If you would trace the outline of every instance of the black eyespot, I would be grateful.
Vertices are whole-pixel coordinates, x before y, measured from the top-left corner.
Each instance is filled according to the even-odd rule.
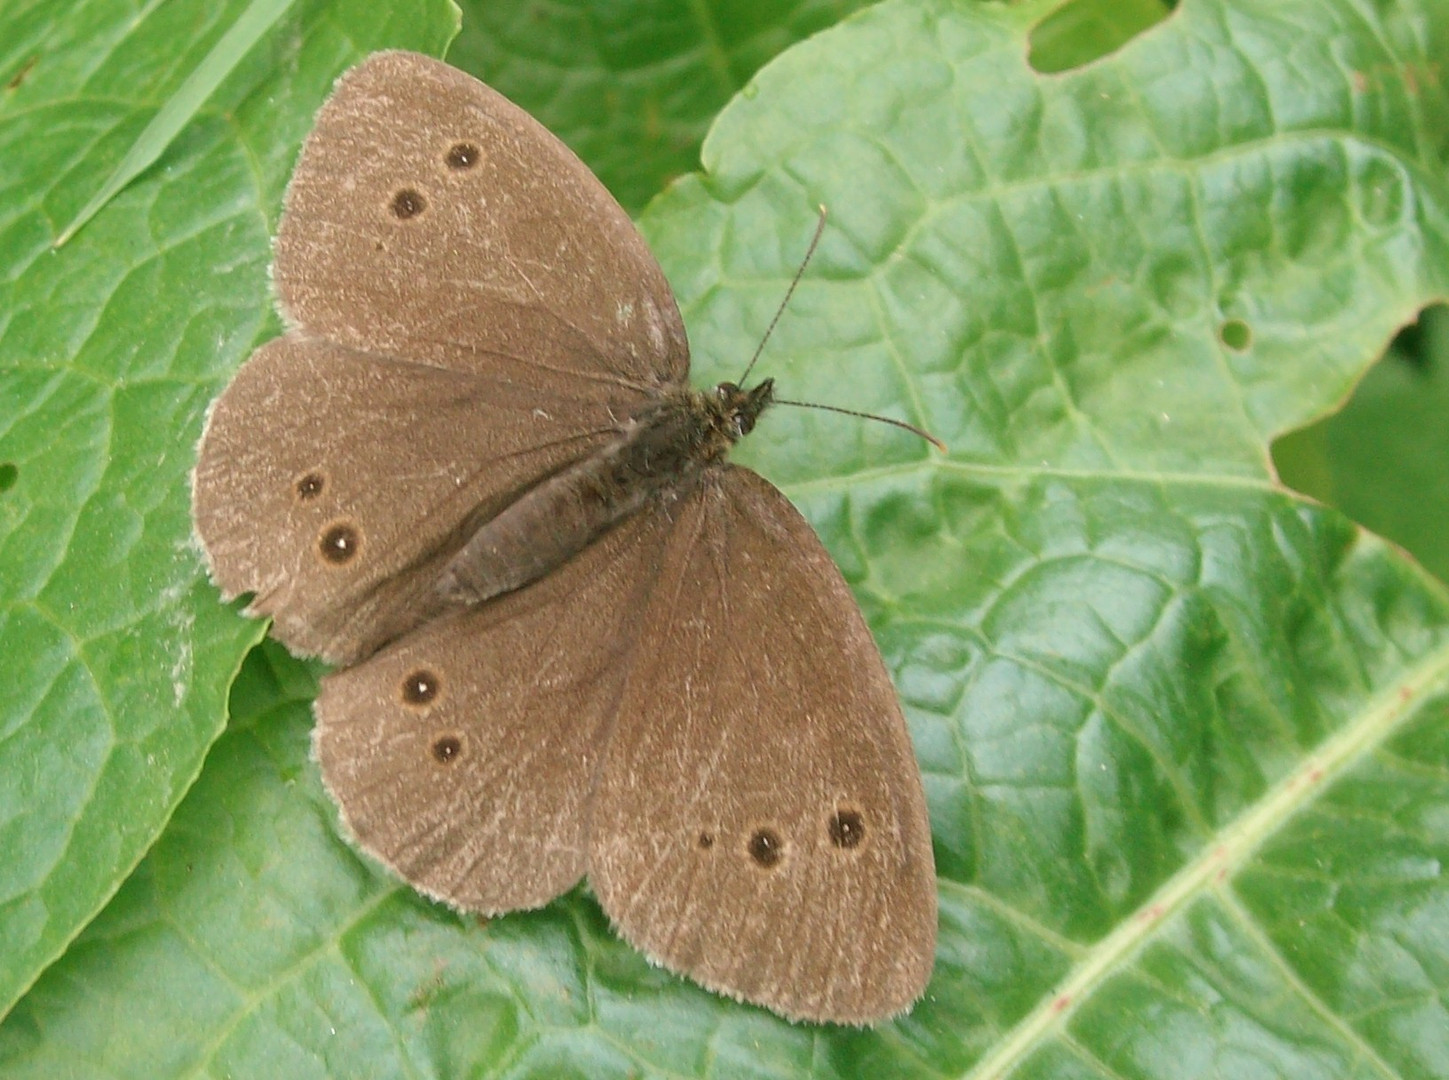
[[[327,527],[321,534],[318,541],[318,552],[324,560],[335,565],[342,565],[354,560],[360,548],[361,536],[357,529],[348,523],[340,522]]]
[[[462,747],[461,741],[456,735],[448,734],[438,737],[432,744],[431,751],[434,758],[439,764],[448,765],[457,759],[461,753]]]
[[[783,857],[783,842],[777,833],[767,827],[756,831],[750,838],[747,849],[750,856],[761,867],[769,869],[777,865]]]
[[[295,484],[296,497],[301,501],[309,501],[316,498],[323,492],[325,485],[325,478],[320,472],[309,472],[298,479]]]
[[[854,848],[862,842],[865,836],[865,826],[861,815],[853,810],[840,810],[831,816],[828,823],[828,834],[833,845],[839,848]]]
[[[405,703],[412,706],[425,706],[435,699],[439,691],[439,680],[435,673],[426,669],[419,669],[408,674],[403,681],[401,689],[402,698]]]
[[[701,831],[698,836],[697,841],[699,849],[709,849],[713,847],[715,840],[713,834],[708,831]]]
[[[18,467],[12,463],[7,462],[0,465],[0,494],[9,490],[16,484],[18,477]]]
[[[465,142],[458,142],[450,148],[445,158],[446,164],[453,169],[465,169],[470,168],[478,162],[481,157],[481,151],[476,145]]]
[[[426,208],[426,201],[419,191],[409,188],[399,190],[395,195],[391,204],[392,213],[399,219],[410,219],[422,213]]]

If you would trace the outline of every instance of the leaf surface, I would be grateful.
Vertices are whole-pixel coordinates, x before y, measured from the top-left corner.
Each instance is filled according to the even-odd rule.
[[[298,143],[346,45],[346,37],[442,50],[451,16],[440,2],[432,29],[415,30],[363,3],[292,13],[288,34],[274,36],[243,60],[166,152],[58,253],[49,246],[126,154],[149,121],[236,21],[246,4],[153,4],[133,11],[105,1],[57,7],[40,2],[0,8],[0,72],[8,72],[0,113],[0,544],[0,649],[7,674],[0,696],[0,1010],[7,1009],[115,891],[150,846],[192,782],[224,722],[227,689],[244,652],[265,630],[224,609],[205,580],[191,536],[188,479],[205,409],[252,347],[277,331],[267,298],[269,238]]]

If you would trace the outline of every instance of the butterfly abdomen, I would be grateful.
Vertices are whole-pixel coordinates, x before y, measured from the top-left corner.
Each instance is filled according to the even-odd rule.
[[[655,501],[671,502],[693,491],[705,471],[721,462],[738,435],[716,395],[681,387],[650,402],[621,428],[618,439],[536,485],[479,528],[445,568],[438,589],[450,603],[475,605],[541,578],[586,547],[602,533]]]

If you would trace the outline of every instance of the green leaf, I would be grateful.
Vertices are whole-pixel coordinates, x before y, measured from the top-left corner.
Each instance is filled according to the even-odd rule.
[[[1438,0],[1367,7],[1350,0],[1190,0],[1150,31],[1089,66],[1045,77],[1026,63],[1035,7],[890,0],[787,52],[761,72],[712,128],[701,175],[674,183],[644,219],[687,315],[700,382],[737,374],[778,302],[824,201],[832,213],[824,243],[761,364],[791,395],[922,422],[953,447],[948,459],[896,430],[823,413],[775,409],[740,452],[805,508],[853,584],[898,681],[928,785],[942,906],[936,977],[909,1016],[870,1032],[791,1025],[654,969],[614,937],[587,892],[481,925],[424,902],[348,850],[306,755],[311,674],[269,645],[234,689],[234,721],[171,825],[131,881],[0,1027],[0,1075],[889,1077],[1417,1077],[1449,1076],[1449,817],[1449,595],[1401,552],[1276,483],[1268,443],[1342,401],[1399,325],[1449,290],[1445,171],[1449,13]],[[268,225],[305,122],[352,49],[310,63],[280,62],[275,87],[259,66],[235,103],[235,140],[271,168],[256,186]],[[50,378],[19,382],[31,412],[64,417],[72,370],[158,393],[146,308],[105,294],[66,322],[90,328]],[[77,239],[102,270],[122,258],[97,240],[128,199],[226,206],[223,136],[163,187],[130,189]],[[169,542],[185,543],[184,486],[197,415],[174,406],[125,436],[174,444],[161,467],[140,451],[121,480],[181,498]],[[24,458],[11,449],[14,426],[0,448],[18,472],[0,500],[5,525],[39,519],[31,459],[68,461],[95,486],[112,474],[54,437]],[[102,565],[63,563],[43,580],[79,603],[137,583],[128,556]],[[208,393],[270,327],[260,298],[232,310],[235,346],[190,362]],[[224,686],[247,636],[238,629],[191,669],[188,685]],[[58,700],[40,722],[5,699],[4,724],[60,744],[68,715]],[[7,296],[2,358],[40,337],[31,311]],[[61,287],[30,268],[2,279],[58,308]],[[114,548],[116,535],[69,528],[52,547]],[[186,610],[224,625],[192,565]],[[35,774],[32,761],[0,758],[0,784]],[[135,715],[177,724],[169,699]],[[9,650],[26,677],[45,653]],[[21,566],[17,525],[0,550]]]
[[[269,237],[298,142],[337,68],[368,51],[365,42],[409,43],[441,53],[456,22],[443,0],[417,21],[377,13],[364,2],[289,16],[290,32],[252,50],[152,169],[113,200],[62,251],[50,251],[59,223],[69,221],[128,150],[161,102],[169,101],[247,6],[164,3],[132,14],[111,3],[9,5],[0,11],[0,71],[16,71],[0,109],[0,332],[0,476],[0,648],[7,674],[0,697],[0,1008],[4,1011],[102,906],[149,848],[201,767],[203,755],[222,728],[227,689],[244,651],[264,630],[221,608],[202,573],[190,534],[188,478],[205,408],[256,343],[276,332],[266,287]]]
[[[53,247],[61,246],[127,184],[157,160],[175,137],[195,116],[205,102],[257,41],[286,11],[293,0],[252,0],[223,36],[171,97],[160,108],[111,175],[54,242]]]
[[[700,144],[714,116],[763,64],[787,47],[864,6],[867,0],[713,0],[709,3],[684,4],[676,0],[607,0],[570,4],[547,4],[518,0],[464,0],[463,28],[447,59],[478,76],[528,110],[570,146],[591,167],[625,208],[634,214],[671,180],[697,169]]]

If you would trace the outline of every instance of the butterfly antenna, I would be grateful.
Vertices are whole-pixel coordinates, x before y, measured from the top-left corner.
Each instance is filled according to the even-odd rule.
[[[827,214],[826,208],[822,203],[819,207],[819,214],[815,230],[806,252],[783,298],[753,355],[737,384],[743,386],[785,310],[813,255],[822,236]],[[945,443],[921,428],[906,422],[888,417],[824,404],[772,398],[773,403],[798,407],[817,409],[884,423],[910,432],[922,438],[944,454],[950,452]]]
[[[881,422],[915,434],[929,443],[944,454],[949,453],[949,449],[944,442],[923,429],[904,421],[884,416],[824,404],[773,398],[773,404],[815,409]]]
[[[808,248],[784,296],[745,370],[736,385],[743,386],[785,310],[815,251],[821,238],[826,221],[827,211],[823,203],[819,208],[819,214],[816,227]]]

